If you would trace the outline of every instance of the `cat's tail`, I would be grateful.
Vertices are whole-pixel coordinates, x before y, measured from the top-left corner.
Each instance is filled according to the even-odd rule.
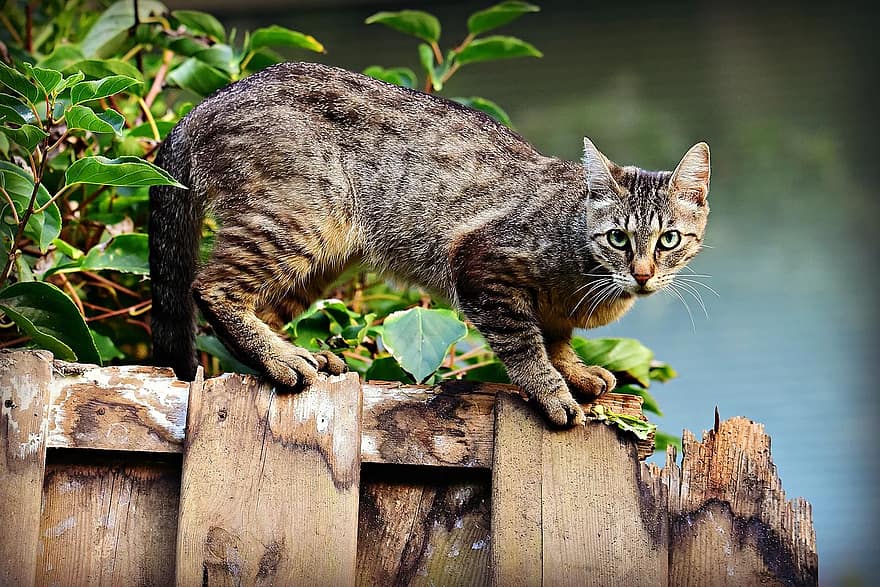
[[[154,363],[161,366],[171,366],[180,379],[190,381],[194,379],[197,367],[195,343],[195,308],[191,291],[197,265],[203,211],[194,194],[188,190],[171,186],[154,186],[150,188],[149,255],[152,296],[151,321]],[[184,126],[178,124],[166,138],[157,155],[155,162],[183,185],[190,186],[190,158]]]

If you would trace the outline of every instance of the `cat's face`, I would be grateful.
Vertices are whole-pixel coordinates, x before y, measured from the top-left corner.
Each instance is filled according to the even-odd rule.
[[[699,252],[709,210],[707,203],[710,169],[708,145],[699,143],[690,149],[674,172],[651,172],[632,167],[619,167],[600,154],[586,138],[584,163],[590,192],[589,196],[588,223],[591,232],[589,246],[593,257],[610,276],[606,278],[609,291],[622,295],[647,295],[670,285],[678,272]],[[594,274],[604,275],[598,267]]]

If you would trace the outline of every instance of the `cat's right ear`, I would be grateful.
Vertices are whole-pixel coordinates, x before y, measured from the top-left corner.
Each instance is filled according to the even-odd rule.
[[[598,197],[604,197],[612,194],[616,195],[620,193],[620,189],[611,172],[610,167],[611,163],[595,146],[590,139],[585,137],[584,140],[584,147],[583,164],[587,186],[591,196]]]

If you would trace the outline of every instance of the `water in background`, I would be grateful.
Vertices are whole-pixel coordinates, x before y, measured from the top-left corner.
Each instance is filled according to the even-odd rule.
[[[530,40],[545,53],[544,59],[469,66],[454,77],[447,95],[483,95],[506,107],[519,132],[545,153],[577,160],[584,134],[615,161],[670,170],[693,142],[706,139],[712,147],[711,213],[705,251],[691,264],[696,272],[715,276],[708,282],[721,296],[703,292],[709,318],[692,298],[693,325],[681,302],[663,294],[641,301],[623,320],[590,335],[638,337],[679,371],[680,378],[654,390],[666,415],[658,420],[662,429],[677,433],[685,427],[699,434],[711,425],[716,405],[724,418],[740,414],[764,423],[773,440],[773,457],[789,496],[804,496],[813,504],[823,585],[868,578],[880,570],[878,476],[876,461],[877,386],[871,373],[876,352],[877,303],[873,293],[878,249],[878,205],[866,172],[872,162],[868,85],[876,67],[869,21],[852,8],[829,7],[682,4],[674,8],[651,4],[544,3],[542,13],[525,17],[506,30]],[[377,26],[362,25],[363,18],[377,10],[419,5],[440,15],[448,44],[463,38],[466,15],[485,4],[412,4],[315,9],[224,18],[242,29],[277,23],[313,34],[330,49],[321,61],[358,70],[373,64],[418,66],[415,41]]]

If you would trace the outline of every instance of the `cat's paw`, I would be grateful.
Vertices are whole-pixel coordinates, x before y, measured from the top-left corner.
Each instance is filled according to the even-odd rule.
[[[604,394],[613,390],[616,386],[616,378],[611,372],[601,367],[595,366],[578,366],[580,367],[572,372],[566,373],[566,380],[572,392],[587,401],[592,401]]]
[[[285,345],[283,349],[263,358],[262,365],[265,372],[272,380],[291,391],[298,391],[315,383],[318,378],[319,360],[305,349],[290,345]]]
[[[583,408],[575,401],[570,392],[566,389],[536,393],[534,398],[542,411],[551,424],[558,427],[570,427],[584,424],[586,420]]]
[[[331,375],[339,375],[348,371],[348,367],[345,361],[330,351],[320,351],[313,354],[318,364],[317,368],[319,371],[327,373]]]

